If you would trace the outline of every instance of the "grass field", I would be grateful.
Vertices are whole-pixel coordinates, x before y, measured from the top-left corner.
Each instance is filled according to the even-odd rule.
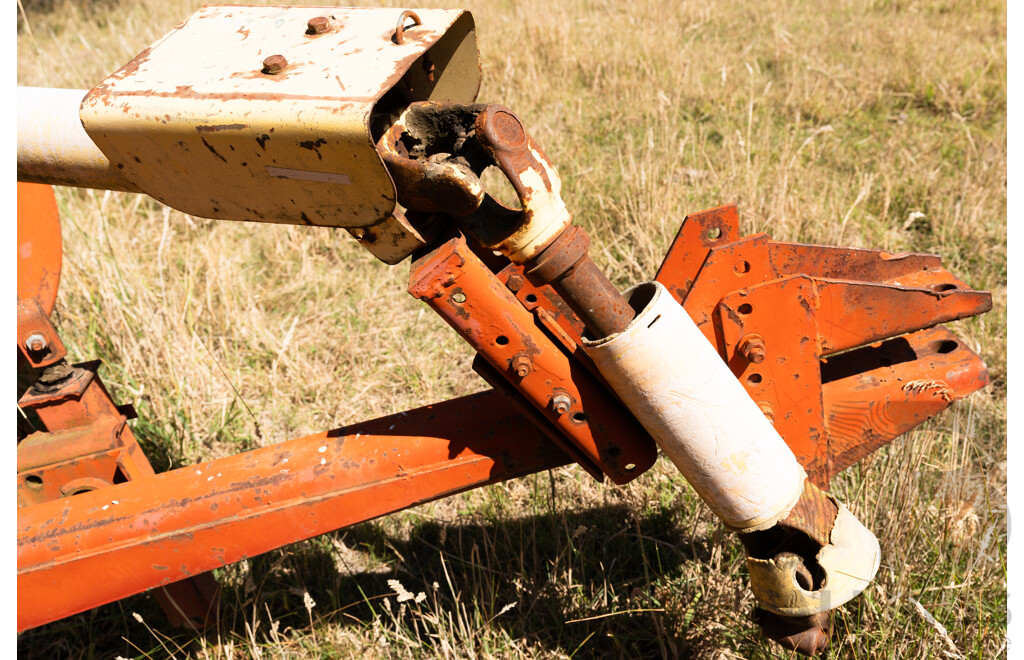
[[[988,363],[992,384],[837,478],[832,489],[880,539],[884,558],[874,586],[838,611],[832,658],[989,658],[1006,656],[1006,218],[1007,212],[1006,7],[994,1],[843,0],[836,2],[653,2],[464,2],[475,14],[483,65],[482,99],[513,107],[560,170],[564,199],[594,241],[593,258],[621,288],[652,277],[685,214],[736,201],[745,233],[765,230],[777,239],[938,253],[949,270],[976,288],[993,291],[994,310],[953,327]],[[625,488],[599,484],[572,467],[469,493],[340,531],[220,570],[224,607],[220,629],[204,638],[169,628],[151,598],[134,597],[19,636],[19,656],[46,658],[343,658],[788,657],[756,632],[740,543],[722,527],[665,459]],[[469,368],[472,351],[405,290],[407,265],[384,267],[341,231],[203,220],[184,216],[142,196],[58,188],[66,253],[56,323],[73,357],[104,359],[104,378],[116,399],[139,410],[134,430],[159,471],[485,389]],[[89,89],[200,6],[179,0],[19,0],[18,84]]]

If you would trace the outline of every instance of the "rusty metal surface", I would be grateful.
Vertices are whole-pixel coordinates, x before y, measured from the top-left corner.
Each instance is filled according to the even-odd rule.
[[[565,464],[569,459],[495,392],[485,392],[129,482],[21,509],[18,514],[18,631],[33,627],[151,588],[168,584],[294,542],[461,491]]]
[[[379,141],[377,147],[396,184],[399,201],[409,209],[426,212],[443,212],[457,218],[464,230],[482,245],[500,252],[517,264],[533,259],[571,224],[571,216],[560,196],[561,182],[553,165],[513,112],[504,106],[489,104],[458,104],[435,102],[411,103]],[[521,209],[508,208],[485,193],[479,177],[490,166],[498,167],[515,190]]]
[[[62,242],[58,209],[52,186],[18,182],[17,187],[17,296],[19,300],[36,299],[44,314],[48,316],[53,310],[56,301],[62,263]]]
[[[821,613],[804,617],[786,617],[758,608],[754,612],[754,621],[760,625],[766,636],[786,648],[808,656],[824,652],[828,648],[829,640],[833,627],[833,612]]]
[[[409,287],[410,294],[426,302],[509,382],[590,461],[617,483],[627,483],[650,467],[658,455],[654,443],[643,429],[608,390],[571,351],[539,329],[534,318],[470,248],[463,236],[455,235],[414,261]],[[522,378],[513,369],[513,362],[521,355],[530,358],[531,370]],[[561,395],[568,399],[568,406],[559,406],[556,398]]]
[[[561,181],[554,166],[533,138],[528,134],[519,118],[508,108],[498,105],[490,105],[477,116],[474,127],[479,145],[491,158],[515,189],[522,211],[515,212],[496,213],[497,202],[466,219],[462,225],[485,246],[500,251],[515,263],[524,263],[533,258],[561,234],[571,223],[572,218],[561,197]]]
[[[986,370],[981,359],[945,330],[924,330],[940,323],[983,313],[991,308],[990,293],[971,289],[943,268],[939,259],[932,255],[774,242],[765,233],[740,238],[735,206],[726,206],[687,217],[657,276],[677,298],[772,422],[817,485],[825,488],[834,474],[987,383]],[[925,382],[921,388],[900,389],[906,382]],[[957,347],[941,353],[930,346]]]
[[[586,232],[576,226],[569,226],[544,250],[526,264],[526,276],[536,285],[550,284],[560,297],[591,332],[593,337],[601,338],[623,331],[635,316],[635,312],[624,297],[593,262],[589,255],[590,242]]]
[[[173,208],[201,217],[340,227],[365,227],[377,224],[396,211],[394,185],[374,147],[376,125],[413,100],[471,102],[478,91],[480,75],[473,20],[469,13],[455,10],[422,10],[420,25],[405,28],[402,44],[393,40],[400,9],[222,6],[206,5],[87,94],[79,113],[86,131],[113,165],[140,190]],[[328,18],[327,30],[309,35],[308,20],[317,16]]]
[[[487,106],[481,104],[459,105],[431,102],[412,103],[378,141],[377,148],[395,183],[399,202],[408,209],[428,213],[443,213],[455,217],[464,216],[476,210],[483,201],[484,190],[478,176],[488,164],[477,156],[471,163],[464,154],[472,125],[478,112]]]
[[[17,307],[17,340],[19,353],[33,369],[41,369],[57,363],[65,357],[66,350],[59,336],[53,327],[37,298],[31,297],[24,299],[19,296]]]

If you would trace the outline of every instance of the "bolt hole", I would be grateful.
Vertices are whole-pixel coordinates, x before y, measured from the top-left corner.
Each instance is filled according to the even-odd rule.
[[[720,238],[722,233],[720,228],[716,227],[712,227],[706,232],[707,239],[712,240],[716,240]]]
[[[531,304],[537,302],[537,297],[535,294],[531,293],[527,294],[525,298],[526,302],[531,303]]]
[[[744,260],[737,263],[735,267],[735,272],[740,275],[745,274],[749,272],[751,267],[749,262]]]
[[[40,488],[43,484],[43,480],[40,476],[36,475],[30,475],[25,478],[25,482],[29,487],[36,488]]]
[[[763,378],[761,374],[757,373],[754,373],[747,377],[747,383],[751,385],[757,385],[761,383]]]
[[[577,423],[582,423],[586,421],[586,417],[585,413],[581,412],[577,412],[572,415],[573,421]]]
[[[941,354],[947,354],[952,352],[960,346],[957,342],[950,340],[940,340],[932,343],[931,347],[934,352]]]
[[[625,471],[630,472],[635,471],[637,466],[633,463],[628,464],[624,466]]]
[[[745,315],[752,313],[753,309],[752,305],[748,303],[743,303],[745,304],[740,305],[737,310],[740,314]]]
[[[931,286],[931,290],[938,292],[943,292],[958,289],[957,285],[950,283],[942,283]]]
[[[67,496],[70,497],[90,492],[96,489],[89,487],[83,487],[76,489],[68,494]]]
[[[508,337],[507,337],[503,335],[497,337],[495,341],[497,345],[502,345],[502,346],[506,345],[510,342],[509,341]]]

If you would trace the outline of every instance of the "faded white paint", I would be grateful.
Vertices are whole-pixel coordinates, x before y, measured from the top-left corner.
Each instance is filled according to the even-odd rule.
[[[844,506],[833,498],[838,507],[838,514],[831,533],[830,543],[819,551],[816,558],[825,573],[822,587],[815,591],[804,590],[797,582],[795,575],[801,560],[794,556],[782,556],[767,560],[747,557],[751,588],[763,608],[785,616],[806,616],[834,609],[859,595],[870,584],[880,565],[880,548],[876,537]]]
[[[584,347],[605,379],[716,515],[734,530],[746,532],[769,528],[787,514],[801,495],[806,474],[787,445],[683,309],[660,283],[650,281],[625,292],[634,307],[643,306],[625,331],[596,341],[584,341]]]

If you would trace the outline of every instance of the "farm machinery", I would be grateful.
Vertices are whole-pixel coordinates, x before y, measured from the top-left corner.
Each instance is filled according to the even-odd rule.
[[[758,622],[770,638],[809,655],[828,647],[832,611],[867,589],[882,559],[878,540],[829,490],[831,477],[988,383],[985,364],[941,323],[988,312],[992,298],[952,276],[933,255],[778,242],[766,234],[741,235],[736,206],[723,206],[687,216],[654,278],[620,293],[589,256],[589,238],[561,198],[559,174],[519,117],[506,106],[476,102],[481,76],[473,17],[464,11],[207,5],[91,90],[19,89],[18,168],[18,630],[33,628],[150,589],[173,622],[200,624],[217,613],[217,586],[209,571],[265,552],[455,493],[574,463],[596,479],[623,485],[642,476],[664,452],[714,514],[743,541]],[[375,257],[390,266],[410,262],[408,292],[444,319],[475,351],[472,367],[489,390],[155,475],[128,423],[135,411],[112,400],[94,362],[74,363],[49,318],[56,302],[62,247],[52,184],[147,194],[173,209],[202,218],[342,228]],[[514,188],[519,203],[509,207],[488,194],[480,178],[496,167]]]

